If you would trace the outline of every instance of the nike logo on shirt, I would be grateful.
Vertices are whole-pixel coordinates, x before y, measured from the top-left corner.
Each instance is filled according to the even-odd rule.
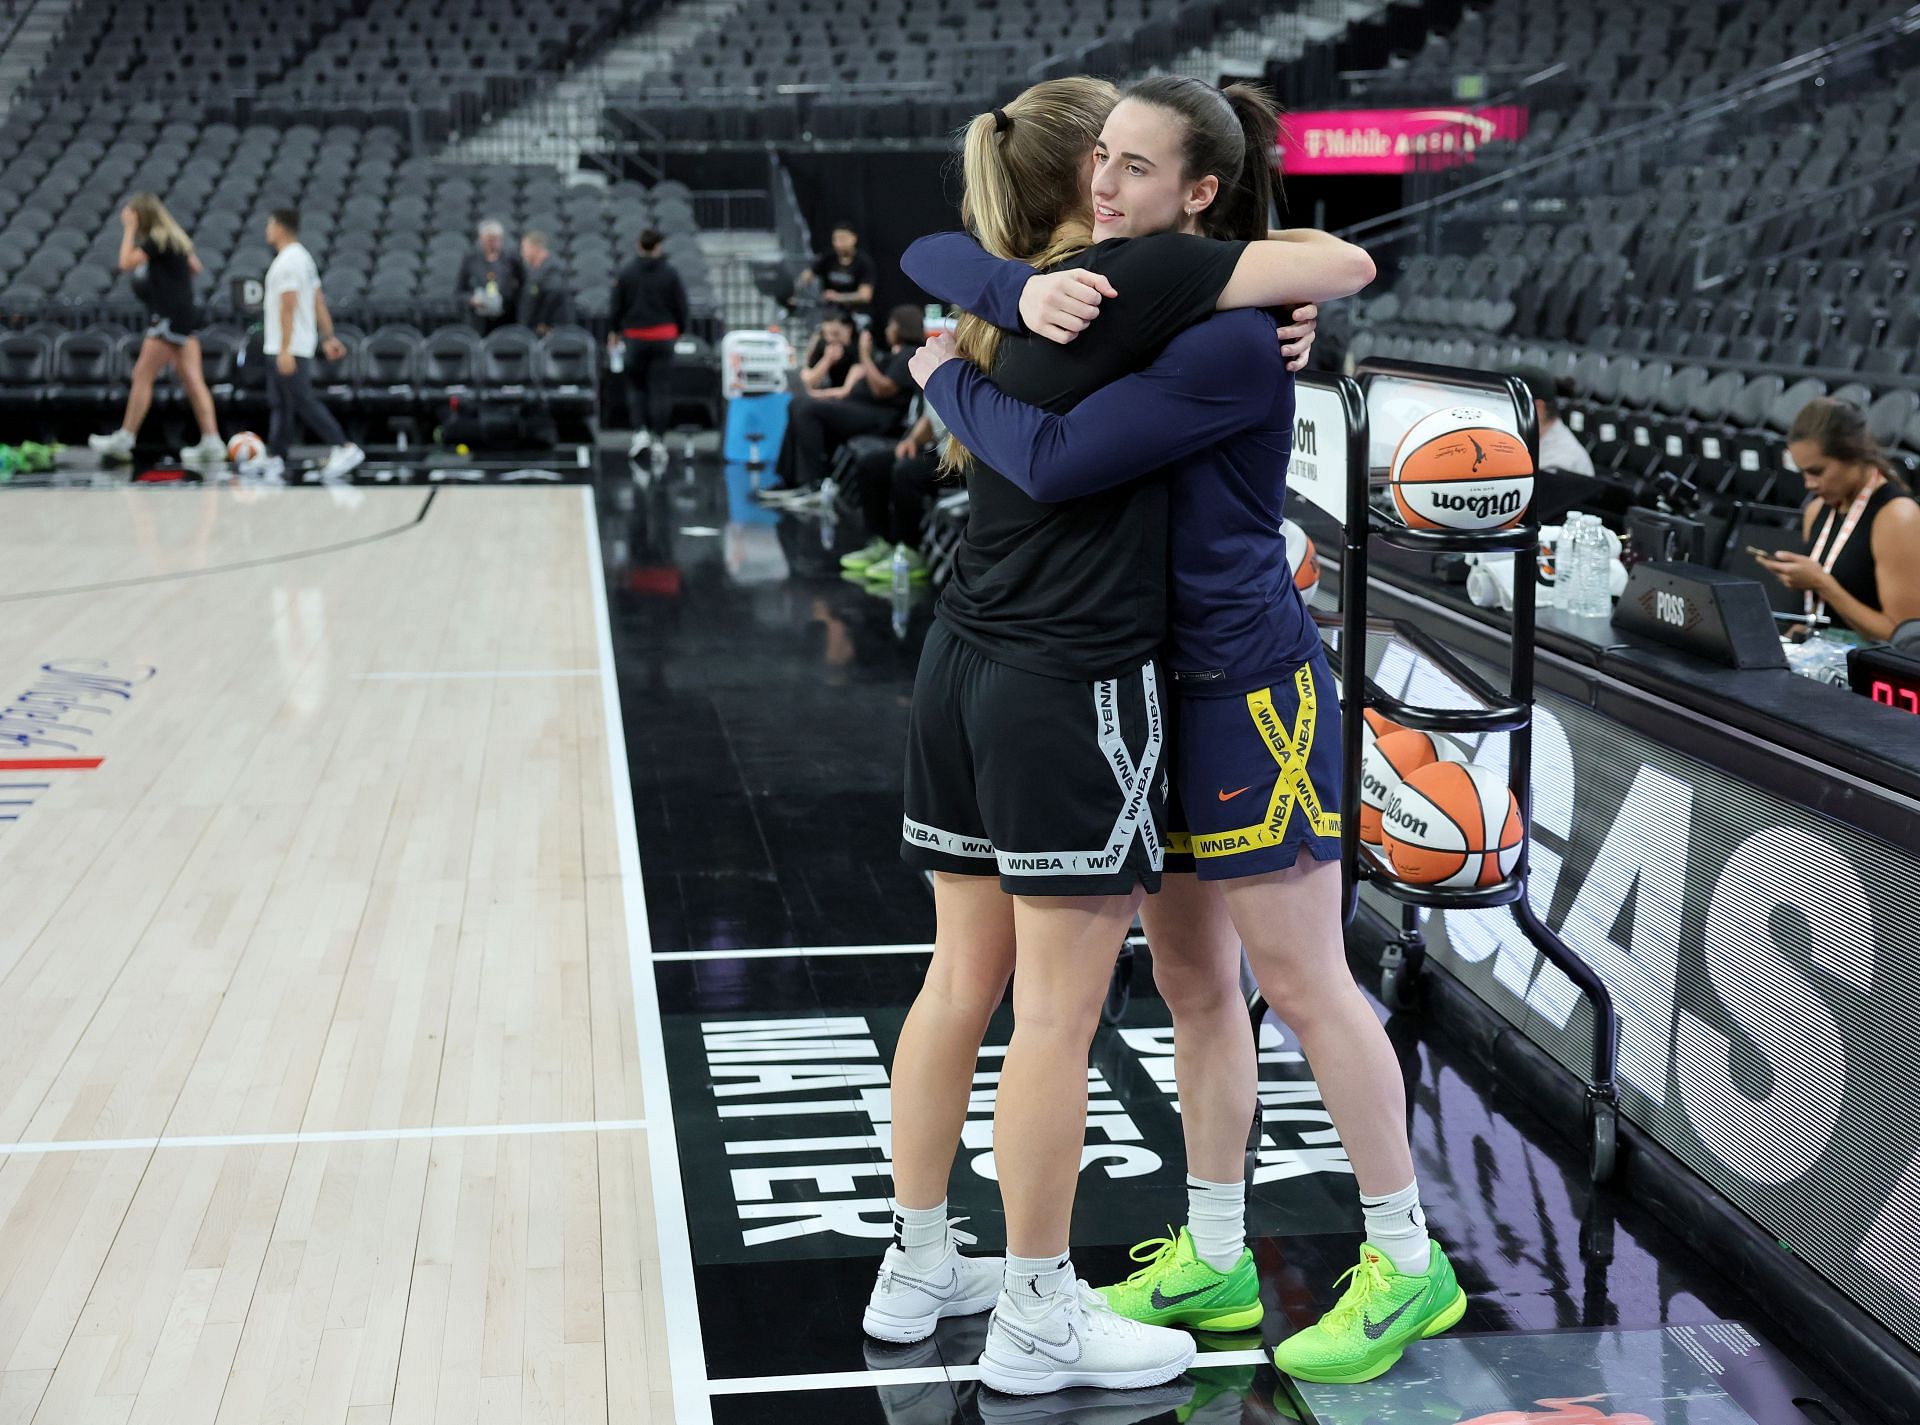
[[[1227,802],[1252,789],[1250,785],[1231,792],[1222,789],[1217,792],[1219,801]]]

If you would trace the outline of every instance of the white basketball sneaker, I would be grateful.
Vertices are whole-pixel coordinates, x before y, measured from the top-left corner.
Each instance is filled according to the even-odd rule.
[[[135,444],[134,434],[124,429],[117,429],[110,433],[90,435],[88,439],[89,448],[107,464],[127,463],[131,460]]]
[[[1164,1385],[1185,1371],[1196,1357],[1194,1338],[1182,1331],[1148,1325],[1119,1316],[1099,1293],[1076,1279],[1072,1290],[1058,1292],[1037,1311],[1016,1303],[1004,1292],[997,1300],[980,1364],[982,1384],[1009,1395],[1030,1395],[1079,1387],[1121,1390]]]
[[[961,1255],[953,1243],[973,1240],[965,1234],[950,1232],[949,1251],[933,1269],[923,1271],[910,1267],[906,1251],[890,1243],[884,1257],[863,1318],[863,1329],[870,1338],[897,1343],[919,1342],[930,1335],[940,1319],[973,1315],[990,1310],[1000,1295],[1005,1265],[1001,1257],[968,1258]]]
[[[320,480],[327,481],[343,479],[366,460],[365,453],[356,444],[348,443],[330,448],[327,459],[320,472]]]
[[[182,465],[193,468],[215,468],[227,464],[227,451],[225,443],[217,435],[205,436],[195,445],[184,448],[180,453]]]

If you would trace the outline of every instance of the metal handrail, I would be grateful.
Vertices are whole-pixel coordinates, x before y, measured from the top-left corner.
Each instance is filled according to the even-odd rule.
[[[1724,271],[1709,278],[1705,271],[1708,252],[1716,246],[1737,246],[1740,236],[1784,217],[1830,203],[1835,199],[1893,178],[1913,173],[1915,165],[1911,155],[1893,159],[1869,173],[1840,184],[1806,193],[1766,212],[1730,225],[1718,226],[1691,241],[1695,292],[1708,291],[1726,281],[1731,272]],[[1824,233],[1776,251],[1751,254],[1757,260],[1778,260],[1813,251],[1834,241],[1833,233]],[[1889,211],[1873,213],[1873,221],[1880,222],[1920,212],[1920,198]]]
[[[1620,129],[1603,132],[1550,151],[1521,164],[1342,230],[1339,235],[1353,241],[1368,239],[1377,245],[1395,241],[1416,231],[1419,219],[1491,193],[1524,178],[1564,167],[1571,160],[1605,150],[1612,157],[1670,139],[1688,129],[1717,118],[1756,99],[1799,84],[1833,66],[1873,54],[1920,30],[1920,4],[1913,5],[1892,19],[1749,74],[1713,94],[1690,100],[1671,113],[1657,115]]]

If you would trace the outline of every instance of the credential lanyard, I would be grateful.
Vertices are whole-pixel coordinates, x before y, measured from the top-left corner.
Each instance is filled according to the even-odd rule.
[[[1885,480],[1884,475],[1876,472],[1853,502],[1838,532],[1830,551],[1826,548],[1828,538],[1834,534],[1834,526],[1839,513],[1837,509],[1830,510],[1811,551],[1811,557],[1820,563],[1825,572],[1831,573],[1848,541],[1858,525],[1871,498]],[[1806,590],[1804,596],[1803,607],[1806,616],[1811,623],[1825,616],[1826,602],[1816,598],[1813,590]]]

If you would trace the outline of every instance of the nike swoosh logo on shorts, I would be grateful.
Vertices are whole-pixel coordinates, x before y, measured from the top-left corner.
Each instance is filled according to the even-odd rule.
[[[1220,802],[1225,802],[1229,801],[1251,789],[1251,785],[1240,788],[1237,791],[1229,792],[1223,789],[1218,792],[1218,798]]]
[[[1196,1290],[1172,1296],[1164,1296],[1158,1287],[1154,1287],[1150,1297],[1151,1306],[1157,1310],[1162,1310],[1198,1296],[1209,1293],[1217,1287],[1220,1283],[1211,1283]]]
[[[1057,1364],[1070,1365],[1079,1362],[1083,1353],[1077,1338],[1077,1331],[1072,1322],[1068,1322],[1066,1335],[1061,1341],[1050,1341],[1027,1330],[1009,1326],[1002,1318],[999,1323],[1001,1331],[1029,1354],[1047,1357]],[[1074,1348],[1071,1357],[1062,1353],[1067,1346]]]
[[[1404,1302],[1393,1312],[1378,1322],[1366,1319],[1363,1323],[1363,1328],[1368,1338],[1374,1340],[1380,1339],[1398,1318],[1406,1312],[1413,1304],[1424,1299],[1428,1292],[1423,1290],[1420,1294]]]

